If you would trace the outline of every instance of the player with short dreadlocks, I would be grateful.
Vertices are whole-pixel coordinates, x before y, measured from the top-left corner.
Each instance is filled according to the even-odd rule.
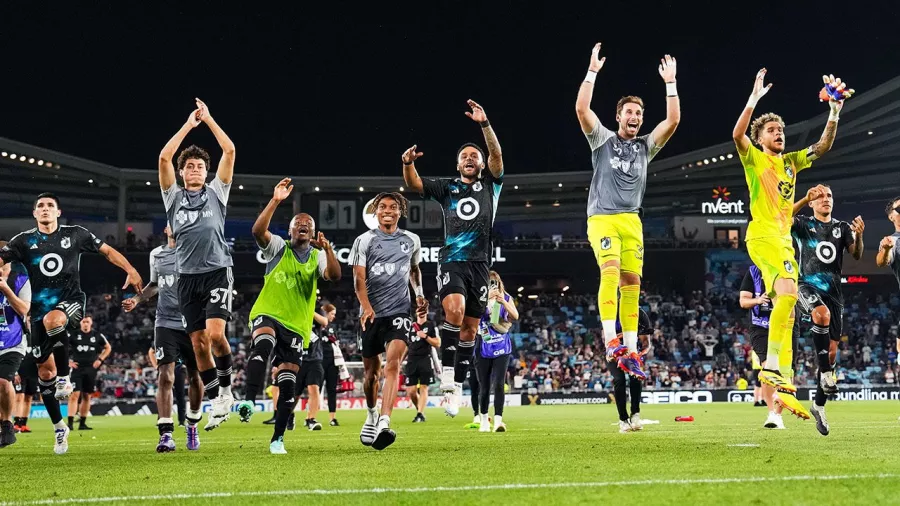
[[[355,291],[360,303],[360,328],[359,341],[365,369],[364,389],[368,411],[360,436],[362,444],[382,450],[394,442],[396,435],[390,428],[390,419],[399,384],[400,362],[405,352],[412,325],[410,314],[410,284],[415,292],[417,313],[427,312],[427,303],[423,295],[420,269],[421,243],[418,235],[398,228],[398,222],[407,212],[407,200],[399,193],[381,193],[375,197],[369,210],[373,210],[378,222],[378,227],[359,236],[354,242],[350,255]],[[378,379],[381,368],[381,354],[387,351],[380,417],[376,411]]]

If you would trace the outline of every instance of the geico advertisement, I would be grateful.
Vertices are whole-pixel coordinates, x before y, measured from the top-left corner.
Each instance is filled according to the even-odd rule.
[[[694,391],[688,390],[681,390],[679,391],[643,391],[641,395],[641,402],[645,404],[670,404],[693,403],[713,403],[713,393],[705,390],[698,390]]]

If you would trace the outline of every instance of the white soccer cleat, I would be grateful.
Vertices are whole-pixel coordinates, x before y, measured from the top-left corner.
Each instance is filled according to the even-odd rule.
[[[502,416],[495,416],[494,421],[494,427],[493,431],[496,432],[506,432],[507,428],[505,423],[503,423],[502,418]]]
[[[360,433],[360,442],[366,446],[372,446],[378,433],[377,424],[375,419],[370,415],[368,415]]]
[[[234,404],[234,399],[232,395],[228,394],[222,395],[221,394],[212,401],[212,410],[211,412],[213,416],[227,419],[231,411]]]
[[[631,432],[633,432],[633,428],[632,427],[628,421],[621,421],[620,419],[619,424],[619,433],[623,434]]]
[[[445,413],[447,416],[454,417],[459,414],[459,406],[462,393],[462,386],[459,382],[454,385],[453,391],[444,395],[445,407]]]
[[[479,427],[479,432],[491,432],[491,427],[489,419],[487,414],[485,414],[480,416],[478,421]]]
[[[643,426],[643,422],[642,421],[639,413],[634,413],[631,417],[629,421],[631,426],[634,431],[638,431],[642,430]]]
[[[769,414],[764,425],[764,428],[773,429],[785,429],[783,420],[782,415],[773,412],[769,412]]]
[[[825,413],[825,406],[819,406],[814,403],[811,407],[810,411],[816,422],[816,427],[818,431],[821,435],[826,436],[830,433],[830,426],[827,420]]]
[[[73,393],[74,387],[68,377],[69,376],[62,376],[58,378],[56,387],[55,398],[58,400],[66,400]]]
[[[67,453],[68,447],[68,437],[70,432],[69,427],[65,426],[60,429],[55,429],[54,433],[55,437],[54,453],[58,455],[62,455]]]

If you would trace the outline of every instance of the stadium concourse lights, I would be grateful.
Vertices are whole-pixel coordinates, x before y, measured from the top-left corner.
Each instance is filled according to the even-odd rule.
[[[520,286],[517,291],[520,293],[524,291],[524,287],[522,286]]]
[[[319,190],[320,192],[320,187],[316,186],[315,188],[314,186],[314,191],[318,192]]]
[[[562,292],[566,292],[571,288],[567,285],[563,287]]]
[[[151,182],[150,181],[146,181],[146,186],[151,186]]]
[[[244,188],[244,186],[243,185],[239,185],[238,188],[239,190],[243,190]]]
[[[516,184],[514,187],[515,190],[518,190],[519,188],[518,184],[517,186]]]

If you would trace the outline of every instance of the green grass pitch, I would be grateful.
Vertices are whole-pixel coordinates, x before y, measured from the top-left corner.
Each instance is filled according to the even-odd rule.
[[[786,417],[787,431],[764,430],[765,409],[743,404],[645,405],[643,418],[661,421],[639,433],[618,434],[614,406],[527,406],[507,409],[504,418],[510,429],[506,434],[484,433],[462,428],[472,417],[466,409],[455,419],[446,418],[441,410],[429,410],[426,424],[411,424],[412,410],[395,410],[392,425],[399,435],[395,444],[382,452],[360,445],[358,435],[364,415],[362,411],[338,412],[341,427],[326,426],[319,433],[298,429],[286,435],[288,455],[274,456],[267,452],[272,428],[261,423],[270,414],[257,412],[251,424],[239,424],[236,415],[213,433],[201,432],[201,450],[188,453],[181,428],[176,431],[177,452],[156,455],[155,418],[148,416],[92,417],[93,432],[72,432],[68,455],[54,456],[49,420],[32,420],[33,433],[20,435],[18,444],[0,450],[0,504],[242,504],[492,504],[643,504],[811,504],[888,504],[900,497],[900,406],[895,402],[834,402],[828,405],[832,434],[823,438],[812,423]],[[678,415],[694,415],[694,423],[673,422]]]

